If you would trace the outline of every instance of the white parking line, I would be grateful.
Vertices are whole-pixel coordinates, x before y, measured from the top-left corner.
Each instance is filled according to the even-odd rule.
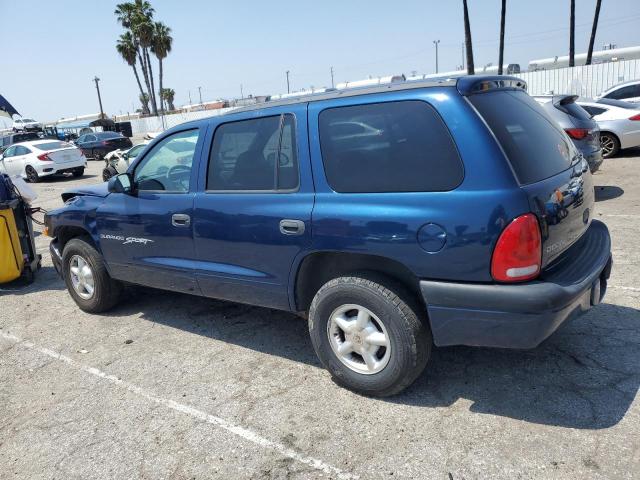
[[[607,287],[610,288],[622,290],[632,291],[636,292],[640,292],[640,288],[638,287],[619,286],[615,285],[611,285]]]
[[[39,347],[29,341],[25,341],[14,335],[0,330],[0,337],[13,343],[60,361],[70,366],[124,388],[129,391],[152,402],[193,417],[213,425],[264,448],[274,450],[284,456],[330,475],[334,475],[338,478],[347,480],[360,478],[355,475],[343,471],[318,459],[301,454],[284,445],[268,439],[248,429],[187,405],[157,396],[142,388],[95,368],[81,364],[66,356],[47,348]]]
[[[636,218],[640,217],[640,214],[610,214],[602,213],[598,215],[600,216],[609,217],[631,218]]]

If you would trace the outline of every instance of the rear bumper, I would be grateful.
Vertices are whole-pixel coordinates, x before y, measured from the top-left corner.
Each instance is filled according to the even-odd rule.
[[[553,333],[562,323],[583,313],[593,305],[597,305],[603,298],[612,266],[610,237],[606,226],[601,222],[594,220],[582,238],[545,270],[538,281],[515,285],[495,284],[476,284],[430,281],[421,281],[420,286],[427,307],[435,344],[439,346],[460,345],[512,348],[534,348]]]
[[[71,173],[75,171],[80,168],[86,168],[86,161],[84,159],[80,161],[68,162],[60,164],[55,164],[55,163],[39,165],[37,166],[36,170],[39,176],[43,176],[66,173]]]
[[[585,154],[585,159],[589,166],[591,173],[595,173],[600,167],[603,161],[602,153],[600,149],[596,153]]]

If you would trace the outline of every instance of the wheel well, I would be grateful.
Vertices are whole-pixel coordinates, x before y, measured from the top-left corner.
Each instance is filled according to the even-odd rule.
[[[86,237],[89,242],[95,247],[95,244],[89,232],[84,229],[80,227],[72,226],[61,226],[56,231],[56,236],[59,246],[61,252],[64,248],[64,247],[68,241],[74,238],[81,237]]]
[[[311,254],[304,258],[297,272],[295,286],[295,302],[297,311],[307,311],[313,298],[318,290],[331,279],[359,272],[371,272],[390,278],[399,283],[411,294],[421,302],[423,301],[420,291],[418,278],[405,266],[399,262],[388,258],[374,255],[331,252],[320,252]]]
[[[610,131],[605,130],[600,132],[600,135],[604,134],[608,134],[610,135],[620,142],[619,137],[614,133]]]

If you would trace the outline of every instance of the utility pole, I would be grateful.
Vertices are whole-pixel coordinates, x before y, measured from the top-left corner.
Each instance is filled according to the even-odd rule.
[[[99,102],[100,110],[100,119],[104,119],[104,115],[99,86],[99,82],[100,80],[96,75],[93,80],[95,83]]]
[[[289,75],[290,71],[288,69],[286,72],[287,88],[287,93],[290,93],[290,88]]]
[[[465,68],[465,42],[462,42],[462,46],[461,53],[462,62],[461,64],[462,68],[460,69],[464,70]]]
[[[438,45],[440,42],[440,40],[434,40],[433,43],[435,46],[435,73],[438,73]]]
[[[200,103],[202,106],[203,101],[202,100],[201,89],[200,85],[198,88],[199,92],[199,97]]]
[[[240,84],[241,98],[242,99],[244,99],[243,90],[243,86],[244,85]]]
[[[331,84],[332,88],[336,88],[334,86],[334,71],[333,67],[330,68],[331,76]]]
[[[191,107],[192,103],[191,93],[189,89],[188,93],[189,97],[189,104]]]

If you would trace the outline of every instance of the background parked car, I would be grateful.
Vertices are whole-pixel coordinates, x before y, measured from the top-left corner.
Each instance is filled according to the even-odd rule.
[[[18,175],[34,183],[39,181],[42,177],[65,173],[71,173],[76,177],[82,177],[86,164],[86,159],[81,150],[68,143],[56,140],[38,140],[16,144],[9,147],[0,158],[0,170],[9,175]]]
[[[42,130],[42,124],[33,119],[25,118],[19,118],[14,120],[12,129],[16,132],[25,131],[38,131]]]
[[[0,137],[0,154],[4,152],[8,147],[14,144],[26,141],[33,140],[37,140],[39,137],[37,133],[33,132],[29,132],[27,133],[13,133]]]
[[[640,80],[635,80],[631,81],[625,82],[614,86],[605,91],[597,97],[598,99],[603,98],[617,100],[623,100],[635,103],[640,103]]]
[[[103,180],[106,181],[113,176],[120,173],[125,173],[131,163],[146,146],[150,141],[145,141],[142,143],[138,144],[127,150],[116,150],[109,153],[105,157],[105,167],[103,171]]]
[[[117,132],[94,132],[81,135],[74,143],[77,147],[81,149],[87,158],[102,159],[108,153],[114,150],[133,147],[130,139]]]
[[[603,160],[600,142],[600,135],[599,128],[596,122],[592,120],[590,114],[575,102],[578,96],[574,95],[550,95],[546,96],[535,96],[534,99],[543,106],[545,110],[564,130],[583,155],[588,163],[592,173],[598,170]]]
[[[631,148],[640,146],[640,105],[622,101],[609,99],[603,99],[599,101],[589,100],[578,100],[579,105],[588,112],[597,123],[600,129],[600,138],[603,158],[608,158],[614,156],[622,149]]]

